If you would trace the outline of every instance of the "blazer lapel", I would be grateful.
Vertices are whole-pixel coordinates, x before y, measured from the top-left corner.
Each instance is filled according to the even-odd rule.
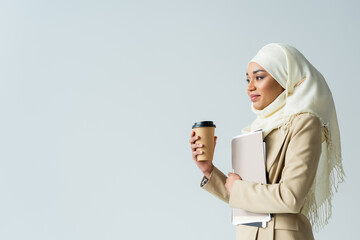
[[[285,133],[281,133],[281,131],[277,130],[275,130],[268,134],[264,140],[265,140],[266,144],[266,166],[268,171],[272,166],[280,153],[284,144],[285,140],[288,135],[289,131]]]

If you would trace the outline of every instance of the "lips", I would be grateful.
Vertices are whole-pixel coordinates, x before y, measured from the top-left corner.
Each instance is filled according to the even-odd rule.
[[[257,98],[261,96],[259,95],[251,94],[250,97],[250,99],[252,102],[256,101]]]

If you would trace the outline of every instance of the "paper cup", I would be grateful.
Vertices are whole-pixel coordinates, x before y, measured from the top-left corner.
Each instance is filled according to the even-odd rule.
[[[192,128],[195,132],[196,136],[200,136],[200,137],[196,142],[195,140],[195,144],[203,144],[203,147],[195,149],[198,151],[203,151],[203,154],[197,155],[197,160],[200,161],[207,161],[207,160],[211,161],[213,160],[214,150],[214,145],[215,127],[216,127],[212,121],[201,121],[203,122],[198,122],[194,124]]]

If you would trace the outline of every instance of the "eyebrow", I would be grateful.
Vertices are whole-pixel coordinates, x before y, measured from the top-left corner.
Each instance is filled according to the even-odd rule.
[[[266,72],[263,70],[259,69],[254,71],[253,70],[253,74],[255,74],[259,72]],[[246,73],[246,76],[248,76],[248,73]]]

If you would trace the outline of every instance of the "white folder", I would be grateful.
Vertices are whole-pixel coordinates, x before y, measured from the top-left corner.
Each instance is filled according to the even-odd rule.
[[[263,141],[263,134],[261,129],[256,131],[249,133],[237,136],[232,139],[232,167],[234,172],[240,175],[243,181],[247,181],[252,182],[265,184],[267,183],[266,176],[266,170],[265,165],[266,161],[265,144]],[[245,210],[233,208],[232,215],[232,222],[234,225],[243,224],[253,226],[262,227],[266,227],[266,223],[271,220],[271,215],[268,213],[253,213]]]

